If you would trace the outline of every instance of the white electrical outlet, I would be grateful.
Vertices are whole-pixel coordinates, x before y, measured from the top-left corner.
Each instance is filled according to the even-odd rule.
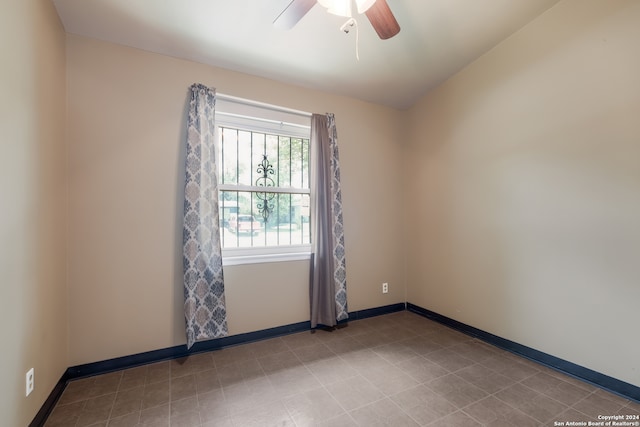
[[[382,286],[382,293],[384,294],[388,293],[388,287],[389,287],[388,283],[383,283]]]
[[[29,396],[30,394],[34,389],[34,368],[31,368],[26,374],[26,396]]]

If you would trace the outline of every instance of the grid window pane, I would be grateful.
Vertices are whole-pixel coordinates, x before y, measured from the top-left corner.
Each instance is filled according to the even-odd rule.
[[[222,248],[235,248],[272,247],[310,244],[310,240],[309,139],[268,133],[236,129],[228,127],[220,127],[219,156],[221,160],[220,175],[220,215]]]
[[[252,145],[252,137],[251,132],[243,131],[239,131],[238,134],[238,180],[237,182],[242,185],[251,185],[252,181],[252,159],[251,155]]]
[[[221,142],[220,146],[222,150],[219,156],[221,160],[221,173],[220,182],[226,184],[237,184],[238,170],[238,130],[225,128],[220,131],[221,137]]]

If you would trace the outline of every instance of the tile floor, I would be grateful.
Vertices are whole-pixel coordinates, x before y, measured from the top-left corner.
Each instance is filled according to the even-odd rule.
[[[74,381],[68,385],[45,426],[171,426],[263,427],[268,426],[482,426],[553,426],[554,422],[595,421],[598,415],[640,414],[640,405],[498,349],[415,314],[406,311],[357,321],[335,331],[306,332],[191,356],[185,359],[162,362]]]

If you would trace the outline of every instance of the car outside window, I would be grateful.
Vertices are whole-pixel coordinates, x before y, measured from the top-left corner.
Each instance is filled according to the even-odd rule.
[[[217,154],[221,242],[224,256],[296,252],[310,252],[311,237],[310,226],[310,151],[309,128],[302,126],[282,129],[282,126],[265,126],[265,122],[256,120],[257,125],[253,127],[251,118],[228,122],[223,119],[217,120]]]

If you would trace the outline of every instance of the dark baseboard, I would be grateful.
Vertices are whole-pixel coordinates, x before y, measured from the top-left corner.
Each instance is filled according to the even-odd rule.
[[[67,379],[71,380],[110,372],[165,360],[175,359],[199,353],[206,352],[281,336],[311,330],[310,322],[306,321],[287,325],[200,342],[196,342],[188,351],[186,345],[181,345],[112,359],[75,366],[67,369]],[[406,303],[399,303],[381,307],[349,312],[349,318],[341,323],[406,310]]]
[[[65,373],[57,383],[52,391],[32,421],[29,425],[29,427],[40,427],[44,425],[48,417],[55,406],[57,402],[61,396],[65,388],[68,381]]]
[[[310,322],[306,321],[263,330],[195,343],[191,349],[187,350],[186,345],[177,346],[71,367],[64,373],[29,426],[38,427],[43,425],[58,401],[69,381],[77,379],[162,361],[184,357],[194,354],[205,352],[310,330]],[[494,345],[569,375],[636,402],[640,403],[640,387],[619,380],[492,334],[423,308],[410,303],[399,303],[385,306],[350,312],[349,319],[338,323],[344,324],[351,320],[358,320],[406,310],[416,313]]]
[[[640,403],[640,387],[628,383],[570,362],[490,333],[476,328],[407,302],[407,310],[421,315],[464,333],[482,340],[488,343],[556,370],[633,401]]]
[[[69,381],[157,362],[165,360],[170,360],[188,356],[194,354],[216,350],[233,346],[311,330],[310,322],[306,321],[258,331],[235,335],[207,341],[197,342],[188,351],[186,345],[177,346],[96,362],[75,366],[68,368],[56,385],[30,425],[30,427],[38,427],[43,425],[58,401]],[[340,322],[341,325],[351,320],[356,320],[406,310],[406,303],[398,303],[390,305],[357,311],[349,312],[349,319]]]
[[[398,303],[390,305],[368,309],[361,310],[352,312],[349,312],[349,319],[341,322],[341,323],[345,323],[354,320],[358,320],[392,313],[406,310],[406,303]]]
[[[282,326],[205,341],[197,342],[188,350],[186,344],[167,348],[140,353],[71,367],[66,371],[69,380],[92,376],[166,360],[170,360],[188,356],[194,354],[216,350],[233,346],[304,331],[310,330],[310,322],[306,321]]]

